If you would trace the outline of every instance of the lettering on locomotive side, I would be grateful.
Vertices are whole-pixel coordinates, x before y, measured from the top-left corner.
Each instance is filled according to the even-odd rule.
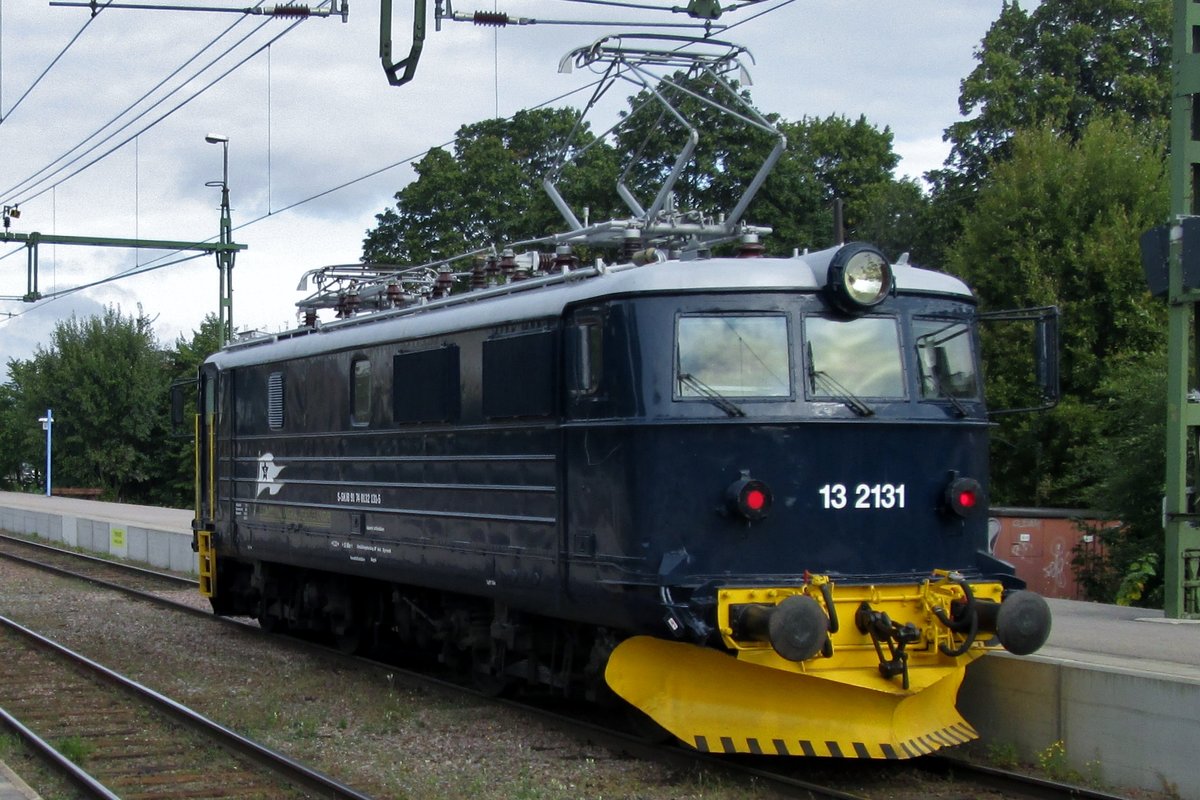
[[[887,510],[905,508],[906,498],[906,484],[871,484],[861,483],[856,485],[851,496],[851,490],[844,484],[824,484],[818,491],[822,499],[822,508],[835,510],[850,509],[868,510],[881,509]]]
[[[337,503],[361,505],[359,504],[382,505],[382,497],[380,493],[368,492],[337,492],[336,499]]]

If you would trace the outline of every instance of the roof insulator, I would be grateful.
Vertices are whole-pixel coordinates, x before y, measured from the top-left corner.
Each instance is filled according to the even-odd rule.
[[[278,5],[271,9],[270,14],[275,17],[290,18],[306,18],[311,16],[312,12],[310,6],[302,5],[288,4],[286,5]]]
[[[506,27],[510,22],[510,18],[506,13],[502,12],[475,11],[472,20],[475,25],[489,27]]]

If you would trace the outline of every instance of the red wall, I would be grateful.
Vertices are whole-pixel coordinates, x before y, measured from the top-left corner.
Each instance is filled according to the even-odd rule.
[[[1077,586],[1072,568],[1072,555],[1077,544],[1090,548],[1100,549],[1099,538],[1081,529],[1079,522],[1083,522],[1092,528],[1115,526],[1120,523],[1089,518],[1086,512],[1045,509],[1014,509],[992,508],[989,517],[989,539],[993,555],[1014,565],[1017,576],[1027,582],[1029,589],[1047,597],[1069,599],[1083,599]]]

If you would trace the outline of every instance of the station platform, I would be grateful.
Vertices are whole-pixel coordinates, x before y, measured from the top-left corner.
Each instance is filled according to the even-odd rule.
[[[1033,656],[1016,657],[1001,652],[980,659],[968,669],[959,697],[960,712],[981,734],[983,747],[1017,753],[1024,762],[1038,764],[1038,756],[1061,742],[1068,770],[1111,787],[1156,791],[1181,800],[1200,800],[1200,623],[1165,620],[1161,612],[1051,598],[1052,630],[1047,644]],[[189,511],[0,492],[0,528],[176,569],[195,571]]]
[[[1001,652],[982,659],[968,669],[959,697],[959,710],[980,733],[985,746],[1015,747],[1023,760],[1033,763],[1055,743],[1062,742],[1067,767],[1082,776],[1097,779],[1109,785],[1157,791],[1186,800],[1200,800],[1200,622],[1164,619],[1163,612],[1051,598],[1052,631],[1045,646],[1032,656],[1016,657]]]
[[[2,761],[0,761],[0,800],[40,800],[40,796],[27,785]]]
[[[0,492],[0,530],[36,535],[51,542],[146,563],[164,569],[195,573],[197,569],[196,556],[192,549],[191,511],[186,510],[132,505],[74,498],[7,492]]]

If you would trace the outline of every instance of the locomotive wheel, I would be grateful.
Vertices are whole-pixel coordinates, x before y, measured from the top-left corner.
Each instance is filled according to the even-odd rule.
[[[286,633],[288,629],[288,624],[284,619],[266,612],[262,612],[256,617],[261,627],[265,632],[276,634]]]
[[[474,688],[486,697],[494,698],[505,694],[512,686],[512,679],[501,672],[499,668],[495,665],[490,651],[475,650],[473,654],[471,666],[471,681]]]
[[[357,626],[349,626],[341,632],[334,634],[335,645],[338,651],[344,654],[349,655],[361,654],[364,650],[364,639],[361,628]]]

